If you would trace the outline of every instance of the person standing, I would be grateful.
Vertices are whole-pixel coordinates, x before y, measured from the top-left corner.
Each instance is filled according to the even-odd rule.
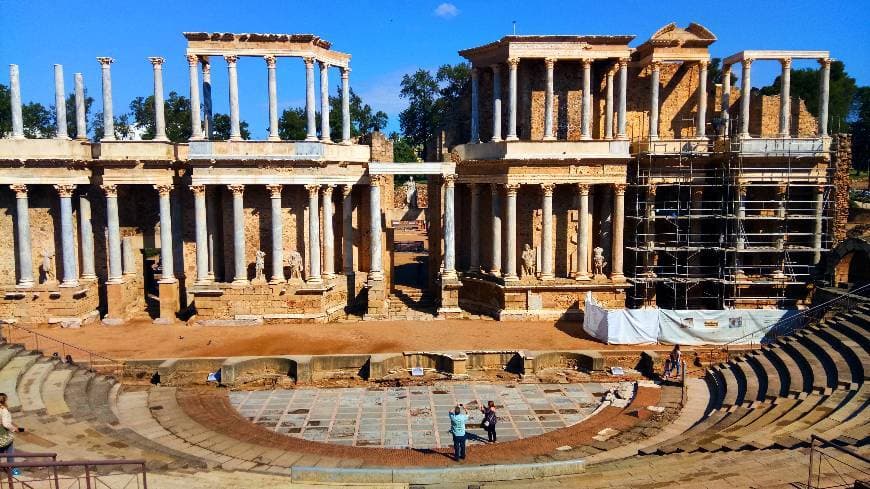
[[[453,438],[454,454],[454,459],[458,461],[466,458],[466,424],[468,420],[468,414],[467,410],[463,404],[458,404],[449,415],[451,426],[451,433]]]
[[[486,407],[480,409],[483,414],[483,420],[481,426],[487,433],[489,442],[493,443],[497,442],[496,426],[498,418],[494,401],[489,400]]]
[[[676,376],[679,377],[681,370],[682,366],[681,353],[679,344],[676,344],[670,353],[665,363],[664,379],[669,380],[672,372],[676,370]]]
[[[7,406],[7,395],[4,393],[0,393],[0,452],[10,455],[5,461],[8,463],[14,463],[14,446],[13,448],[14,434],[17,431],[24,431],[23,428],[16,427],[12,422],[11,414]],[[21,471],[17,468],[13,468],[10,473],[14,476],[19,476]]]

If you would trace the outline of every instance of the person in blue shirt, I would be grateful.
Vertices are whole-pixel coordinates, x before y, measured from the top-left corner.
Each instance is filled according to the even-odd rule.
[[[467,410],[463,404],[459,404],[449,414],[451,425],[451,433],[453,437],[454,455],[455,460],[458,461],[466,458],[466,424],[468,420],[468,414]],[[464,410],[464,414],[460,413]]]

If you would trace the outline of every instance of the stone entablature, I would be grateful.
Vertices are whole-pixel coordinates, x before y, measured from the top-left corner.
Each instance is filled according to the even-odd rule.
[[[669,61],[673,60],[690,61],[704,61],[710,59],[708,47],[717,40],[716,36],[704,26],[692,22],[685,29],[677,27],[676,23],[671,22],[653,34],[651,38],[636,48],[632,55],[634,62],[637,66],[643,66],[656,61]]]
[[[184,37],[188,40],[187,54],[196,56],[225,55],[248,56],[263,56],[312,57],[320,61],[324,61],[333,66],[347,67],[351,56],[331,49],[331,43],[315,35],[309,34],[275,34],[184,32]]]
[[[632,51],[627,45],[636,37],[632,35],[511,35],[489,44],[460,51],[460,55],[472,61],[474,65],[485,66],[495,63],[502,63],[511,58],[543,58],[552,57],[568,60],[620,58],[627,58]]]

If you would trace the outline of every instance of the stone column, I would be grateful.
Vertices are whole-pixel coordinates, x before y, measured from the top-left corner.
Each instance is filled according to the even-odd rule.
[[[16,200],[16,227],[18,242],[18,268],[19,272],[18,287],[25,288],[33,287],[34,283],[32,248],[30,233],[29,208],[28,189],[26,185],[20,184],[16,184],[9,187],[15,192]]]
[[[323,61],[319,61],[320,67],[320,90],[321,112],[321,135],[320,140],[323,142],[331,142],[329,109],[329,89],[328,74],[329,64]]]
[[[205,199],[206,205],[206,224],[207,236],[208,258],[208,281],[215,281],[215,268],[217,221],[223,218],[219,216],[218,202],[215,193],[221,192],[220,187],[214,187],[210,193],[206,187]]]
[[[577,261],[577,273],[574,278],[579,281],[591,280],[588,269],[589,242],[588,244],[590,226],[589,207],[589,198],[590,186],[587,184],[577,184],[580,197],[578,238],[577,239],[578,244]]]
[[[203,110],[204,114],[203,121],[203,131],[204,135],[208,140],[213,139],[213,131],[214,127],[213,122],[211,86],[210,69],[210,63],[207,57],[201,58],[203,78]]]
[[[76,130],[76,140],[87,140],[86,108],[83,77],[82,73],[74,73],[74,80],[75,102]]]
[[[92,225],[92,217],[91,204],[87,193],[84,192],[79,195],[79,217],[80,231],[81,261],[82,265],[81,276],[82,279],[93,280],[97,278],[95,270],[94,241],[94,237]]]
[[[517,131],[517,122],[518,102],[517,85],[519,58],[510,58],[507,60],[509,69],[509,125],[506,140],[511,141],[518,140]]]
[[[12,139],[24,139],[22,107],[21,98],[19,74],[19,67],[15,64],[10,64],[10,86],[12,129]]]
[[[248,285],[248,280],[246,265],[245,250],[246,246],[245,227],[244,223],[245,219],[243,199],[244,185],[228,185],[228,189],[232,192],[233,208],[233,246],[234,268],[234,278],[233,283],[237,285]]]
[[[116,185],[104,185],[101,188],[104,192],[106,196],[107,227],[108,255],[109,266],[108,269],[108,278],[107,283],[112,284],[122,283],[121,239],[118,210],[117,191]]]
[[[506,211],[507,227],[506,247],[505,252],[507,254],[505,262],[504,279],[506,282],[511,281],[517,281],[518,279],[516,268],[517,238],[517,225],[516,221],[517,215],[517,197],[520,184],[506,184],[507,198],[507,207]]]
[[[166,127],[164,107],[163,86],[162,66],[165,61],[163,57],[149,57],[148,59],[153,66],[154,101],[155,119],[155,132],[154,141],[168,141],[166,134]]]
[[[320,184],[311,184],[305,186],[308,191],[309,195],[308,219],[309,223],[309,246],[307,283],[312,284],[317,284],[322,283],[321,271],[320,228],[319,195]]]
[[[61,241],[61,246],[63,269],[62,287],[74,287],[79,285],[75,250],[73,222],[71,197],[77,185],[53,185],[60,197]]]
[[[65,91],[64,87],[63,68],[61,64],[54,64],[55,95],[56,127],[56,134],[55,139],[70,139],[68,135]]]
[[[159,195],[160,225],[160,250],[162,273],[160,283],[172,283],[176,281],[174,274],[174,265],[172,237],[171,203],[170,201],[172,185],[153,185]]]
[[[200,112],[200,93],[198,75],[198,57],[194,55],[187,55],[186,58],[188,62],[189,68],[190,100],[191,110],[191,140],[199,140],[203,139],[203,131]]]
[[[617,65],[609,67],[606,74],[606,86],[605,109],[605,139],[609,140],[613,140],[613,119],[614,109],[613,105],[614,101],[614,93],[613,86]]]
[[[749,138],[750,95],[751,91],[751,65],[754,59],[749,58],[742,60],[741,100],[740,113],[740,138]]]
[[[653,269],[655,262],[654,254],[655,242],[656,199],[657,187],[655,184],[649,184],[647,188],[645,207],[645,213],[644,240],[646,251],[644,255],[644,275],[648,277],[655,277],[656,275]]]
[[[501,78],[500,65],[498,64],[491,65],[493,80],[493,86],[492,90],[493,94],[493,116],[492,114],[493,131],[492,142],[499,142],[502,140],[501,136],[502,132],[501,127],[502,110],[501,105]]]
[[[132,238],[131,236],[126,236],[122,238],[123,275],[134,276],[136,275],[134,254]]]
[[[790,57],[781,60],[782,69],[781,78],[780,108],[779,137],[786,138],[790,138],[790,117],[791,113],[790,104],[790,87],[791,65],[792,61]]]
[[[115,60],[110,57],[98,57],[97,59],[101,66],[102,86],[103,118],[103,124],[104,134],[102,140],[110,141],[115,140],[112,101],[112,92],[110,66]]]
[[[351,144],[351,130],[350,107],[349,109],[350,99],[349,76],[350,68],[345,67],[341,68],[342,90],[342,144]]]
[[[280,139],[278,128],[278,108],[277,91],[276,68],[276,57],[272,55],[265,55],[264,59],[267,65],[267,73],[268,101],[269,131],[268,140],[276,141]]]
[[[817,265],[821,259],[823,223],[824,209],[824,201],[825,185],[817,185],[816,190],[814,241],[814,254],[813,263]]]
[[[471,72],[471,119],[470,123],[471,127],[470,143],[480,143],[479,132],[479,95],[478,72],[478,67],[472,67]]]
[[[315,59],[312,57],[303,57],[306,73],[306,108],[307,130],[306,141],[317,141],[316,118],[314,68],[314,63]]]
[[[617,139],[627,139],[626,125],[627,103],[627,89],[628,67],[629,58],[622,58],[618,60],[620,77],[619,86],[618,118],[617,123]]]
[[[702,138],[706,137],[706,123],[707,101],[707,80],[709,61],[707,60],[703,60],[699,62],[699,84],[697,96],[698,111],[697,118],[696,137]]]
[[[380,186],[385,183],[385,178],[380,175],[370,175],[370,267],[369,280],[383,280],[384,276],[382,266],[381,221]]]
[[[501,256],[502,242],[502,219],[501,198],[500,184],[491,184],[491,200],[492,232],[491,249],[492,259],[490,273],[495,276],[500,275],[502,260]]]
[[[325,185],[323,189],[323,274],[324,278],[329,279],[334,278],[335,274],[334,267],[334,231],[333,227],[334,217],[334,210],[332,197],[333,193],[334,185]]]
[[[820,137],[826,137],[828,133],[829,94],[831,58],[819,59],[820,67],[820,88],[818,117],[819,131]]]
[[[237,66],[238,56],[232,55],[224,56],[228,67],[229,89],[230,121],[230,141],[238,141],[242,140],[240,128],[240,119],[238,93],[238,89]]]
[[[592,117],[591,71],[592,59],[581,59],[582,69],[583,67],[582,76],[583,74],[582,83],[581,128],[581,139],[586,140],[592,139],[591,133]]]
[[[544,134],[543,139],[546,141],[557,139],[554,135],[553,113],[554,97],[554,68],[556,59],[547,57],[549,58],[545,58],[546,74],[545,109],[545,117]]]
[[[730,104],[731,82],[731,65],[723,65],[722,72],[722,82],[721,117],[723,124],[723,129],[726,136],[730,134]]]
[[[194,196],[195,216],[195,241],[196,263],[196,284],[203,284],[209,282],[208,271],[209,273],[208,238],[207,229],[208,225],[206,199],[206,190],[205,185],[191,185],[190,188]]]
[[[446,280],[455,280],[457,276],[455,264],[456,264],[455,239],[455,215],[454,211],[455,187],[456,175],[444,175],[444,246],[445,251],[444,258],[444,268],[442,278]]]
[[[342,187],[342,266],[344,275],[350,275],[354,274],[353,246],[353,211],[352,192],[353,186],[345,183]]]
[[[542,206],[541,260],[541,280],[554,280],[553,263],[552,212],[553,200],[554,184],[542,184],[543,195]]]
[[[279,184],[272,184],[266,186],[270,193],[271,211],[272,262],[272,275],[270,283],[276,284],[285,282],[284,269],[283,246],[283,234],[282,193],[283,186]]]
[[[613,184],[613,206],[614,210],[613,215],[612,257],[611,272],[611,280],[616,281],[624,281],[623,262],[623,258],[624,246],[623,242],[624,238],[624,221],[625,217],[624,204],[624,200],[626,184]]]
[[[478,272],[480,269],[480,262],[479,258],[480,250],[480,230],[479,225],[480,221],[479,217],[480,213],[479,199],[480,189],[480,185],[473,183],[468,184],[470,195],[470,214],[469,271]]]
[[[660,69],[660,62],[653,62],[650,64],[651,70],[650,80],[651,92],[650,98],[649,137],[650,141],[658,140],[659,112]]]

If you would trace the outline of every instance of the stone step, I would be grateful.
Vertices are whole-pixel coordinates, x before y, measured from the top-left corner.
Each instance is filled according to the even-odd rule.
[[[827,397],[808,414],[795,422],[788,430],[777,430],[774,434],[774,440],[778,441],[777,437],[788,437],[808,442],[809,436],[813,431],[813,427],[829,416],[835,411],[853,394],[846,390],[837,390]],[[788,445],[784,447],[790,448]]]
[[[779,419],[801,402],[799,400],[784,398],[780,398],[776,404],[765,411],[763,415],[756,417],[749,423],[744,425],[738,429],[723,434],[728,441],[720,444],[730,450],[740,450],[748,448],[753,448],[753,446],[745,441],[745,437],[750,436],[761,428],[767,426]]]
[[[731,365],[726,365],[721,368],[716,369],[721,379],[724,379],[725,391],[724,397],[722,403],[724,407],[729,407],[741,404],[742,402],[740,383]]]
[[[862,380],[853,379],[852,374],[852,370],[849,366],[849,362],[844,355],[829,343],[815,334],[805,333],[794,336],[818,357],[822,360],[828,374],[828,381],[829,385],[833,383],[835,388],[849,388],[853,382],[859,382]]]
[[[708,369],[705,373],[704,379],[708,387],[710,394],[708,399],[707,414],[717,411],[722,407],[723,395],[723,387],[720,386],[720,380],[718,374],[710,369]]]
[[[787,350],[794,353],[796,359],[806,370],[812,377],[812,389],[822,392],[827,388],[833,389],[836,385],[836,372],[832,372],[832,366],[827,366],[823,359],[813,351],[799,341],[796,336],[792,336],[783,338],[782,342]]]
[[[740,360],[733,362],[737,374],[742,377],[745,387],[745,392],[742,399],[741,404],[747,406],[764,399],[762,388],[766,388],[766,377],[763,370],[747,358],[741,358]]]
[[[860,345],[865,350],[870,350],[870,339],[868,339],[867,326],[858,324],[858,319],[852,317],[848,317],[845,319],[830,323],[829,326],[847,336]]]
[[[3,344],[5,345],[0,346],[0,369],[4,366],[13,358],[23,352],[23,348],[19,345]]]
[[[50,373],[54,371],[57,365],[55,362],[49,359],[42,358],[28,369],[21,378],[18,388],[18,394],[22,404],[22,410],[27,411],[43,411],[46,407],[43,400],[41,391],[44,383]]]
[[[776,367],[764,353],[756,351],[747,356],[747,361],[751,363],[763,372],[765,381],[765,387],[763,391],[763,397],[759,400],[772,399],[787,394],[787,391],[782,393],[782,384],[780,374]]]
[[[74,373],[73,369],[64,368],[51,371],[43,383],[41,390],[41,397],[48,415],[63,415],[69,413],[69,407],[66,403],[64,394],[68,383]]]
[[[22,353],[11,358],[0,370],[0,392],[7,393],[7,405],[10,411],[15,412],[21,410],[21,401],[19,397],[17,387],[21,378],[30,367],[40,359],[40,356],[28,353]]]
[[[774,422],[762,427],[742,439],[753,442],[752,443],[756,448],[763,449],[768,448],[774,444],[774,435],[787,435],[797,430],[799,426],[797,422],[806,416],[819,406],[827,397],[813,393],[803,400],[787,413]]]
[[[768,357],[777,367],[780,373],[780,379],[788,379],[787,387],[787,391],[789,395],[799,396],[804,390],[805,383],[803,372],[793,357],[781,348],[775,347],[765,347],[764,352]]]
[[[857,383],[864,382],[866,373],[864,372],[870,372],[870,354],[855,341],[833,328],[829,327],[817,327],[813,329],[819,338],[826,341],[840,352],[846,358],[852,373],[853,381]]]

